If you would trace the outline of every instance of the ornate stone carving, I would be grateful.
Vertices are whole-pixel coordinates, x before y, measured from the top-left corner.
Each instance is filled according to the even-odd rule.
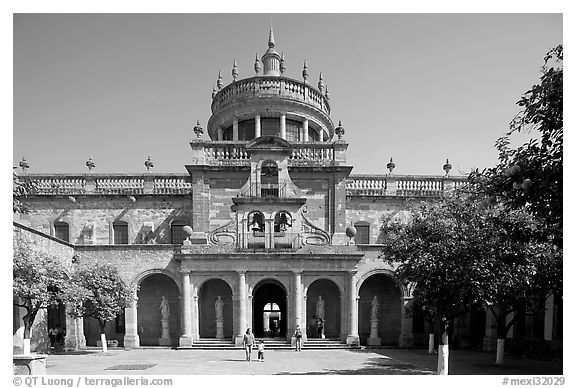
[[[216,229],[208,234],[208,245],[234,245],[236,242],[237,228],[236,221],[232,220],[226,224]]]

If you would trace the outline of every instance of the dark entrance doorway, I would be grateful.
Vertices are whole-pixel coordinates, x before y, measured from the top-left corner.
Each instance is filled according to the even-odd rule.
[[[256,337],[286,337],[287,317],[287,308],[286,293],[282,285],[276,281],[272,280],[268,280],[260,283],[255,289],[253,299],[253,331]]]

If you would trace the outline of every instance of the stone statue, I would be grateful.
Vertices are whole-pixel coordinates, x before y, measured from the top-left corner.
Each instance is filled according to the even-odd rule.
[[[218,296],[216,302],[215,300],[215,305],[216,319],[218,320],[222,320],[223,318],[223,307],[224,303],[220,296]]]
[[[378,320],[380,309],[380,305],[378,301],[377,296],[375,295],[372,300],[371,305],[372,306],[371,311],[371,320]]]
[[[316,317],[319,318],[324,318],[324,301],[322,298],[322,296],[319,296],[318,299],[316,306]]]
[[[170,311],[169,304],[165,296],[162,296],[162,301],[159,307],[159,310],[161,310],[162,319],[168,319],[170,314]]]

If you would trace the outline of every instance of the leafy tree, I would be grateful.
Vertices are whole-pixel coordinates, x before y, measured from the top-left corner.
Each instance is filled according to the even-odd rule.
[[[562,178],[563,172],[563,46],[559,45],[548,52],[545,57],[539,84],[534,86],[523,95],[517,104],[524,109],[510,122],[510,130],[495,143],[499,153],[499,164],[493,168],[471,174],[472,181],[478,184],[477,188],[485,194],[491,203],[501,203],[509,209],[524,209],[543,220],[550,238],[558,245],[562,245],[563,182]],[[516,149],[510,149],[511,135],[516,132],[533,132],[537,131],[537,139],[533,139]]]
[[[29,179],[22,179],[13,171],[13,213],[27,213],[29,210],[29,206],[22,200],[29,195],[34,193],[37,188],[37,182],[33,180]]]
[[[388,237],[384,242],[382,254],[391,264],[398,264],[396,271],[397,276],[405,281],[416,285],[413,296],[415,300],[438,325],[440,345],[438,355],[438,374],[448,374],[448,331],[450,325],[456,317],[466,312],[473,293],[473,273],[470,269],[474,261],[474,251],[470,250],[470,246],[478,246],[481,242],[477,231],[483,227],[481,218],[476,212],[470,212],[467,204],[456,197],[433,203],[422,203],[411,210],[411,216],[407,223],[393,222],[385,224],[383,228]]]
[[[37,315],[40,310],[60,303],[69,283],[66,279],[66,268],[58,259],[45,252],[33,249],[33,243],[23,237],[18,233],[14,233],[13,274],[13,294],[18,297],[14,304],[25,309],[27,313],[22,317],[24,325],[24,354],[30,354],[30,342],[32,326]]]
[[[431,203],[423,203],[412,209],[407,223],[395,222],[385,224],[383,228],[388,238],[384,241],[383,256],[392,264],[398,264],[396,274],[405,281],[416,285],[414,292],[415,303],[419,304],[432,321],[436,322],[440,340],[438,374],[446,374],[448,370],[448,329],[456,317],[468,311],[472,305],[481,306],[494,313],[498,323],[498,338],[504,339],[510,326],[506,321],[507,314],[517,308],[518,302],[535,301],[557,289],[562,267],[547,259],[554,252],[550,250],[551,243],[541,243],[541,228],[536,218],[524,211],[507,212],[503,206],[488,208],[479,205],[472,196],[454,196]],[[496,359],[502,361],[503,340],[501,350]]]
[[[130,306],[134,299],[134,289],[126,284],[120,275],[117,268],[110,265],[104,264],[78,270],[73,276],[72,282],[76,285],[71,288],[66,298],[71,306],[71,315],[74,317],[90,317],[98,320],[101,333],[101,338],[103,351],[107,351],[105,332],[105,327],[107,322],[115,319],[118,315],[122,313],[123,309]]]

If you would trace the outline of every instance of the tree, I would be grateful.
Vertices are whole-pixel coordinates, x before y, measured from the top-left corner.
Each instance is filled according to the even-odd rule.
[[[487,196],[492,203],[498,202],[510,209],[525,208],[530,213],[543,220],[551,239],[558,245],[562,246],[563,203],[563,46],[559,45],[547,53],[541,73],[540,82],[525,93],[517,103],[523,110],[510,122],[510,130],[495,143],[499,153],[499,165],[480,172],[472,173],[470,177],[480,191]],[[530,132],[536,131],[539,139],[533,139],[516,149],[510,149],[511,135],[516,132]]]
[[[407,283],[415,284],[414,299],[426,312],[438,326],[440,344],[438,354],[438,374],[448,374],[448,331],[450,325],[456,317],[466,312],[473,293],[473,278],[474,272],[470,270],[474,260],[474,251],[469,247],[480,245],[478,230],[482,228],[482,218],[475,212],[470,212],[467,203],[455,197],[432,203],[423,203],[412,209],[407,223],[395,222],[384,224],[383,229],[387,235],[382,252],[384,258],[392,264],[398,264],[396,271],[397,276]]]
[[[127,285],[120,275],[116,267],[105,264],[78,270],[73,276],[72,283],[76,284],[69,292],[66,297],[67,302],[71,305],[70,313],[74,318],[83,317],[94,318],[98,320],[101,333],[101,337],[103,352],[107,352],[107,346],[105,334],[105,328],[107,322],[115,319],[118,315],[122,313],[123,309],[130,306],[134,299],[135,289]]]
[[[25,309],[27,313],[22,317],[24,325],[24,354],[30,354],[30,342],[32,326],[39,311],[52,305],[57,305],[61,302],[68,285],[66,278],[66,268],[58,259],[42,251],[33,249],[32,241],[27,240],[18,233],[14,233],[13,273],[13,294],[19,298],[14,304]]]
[[[27,213],[29,209],[28,205],[22,200],[28,196],[36,191],[37,187],[37,181],[32,180],[28,179],[22,179],[13,171],[13,213]]]
[[[438,374],[448,374],[448,329],[456,317],[469,311],[471,306],[482,306],[495,315],[498,325],[499,350],[496,360],[502,362],[504,339],[511,323],[505,321],[508,313],[515,310],[520,302],[534,301],[543,295],[548,295],[558,287],[558,280],[561,276],[561,264],[546,259],[555,252],[550,250],[551,244],[541,242],[542,230],[536,218],[523,210],[511,212],[500,206],[488,208],[479,205],[474,196],[456,195],[433,203],[423,203],[411,210],[410,217],[407,223],[396,222],[385,224],[383,228],[388,237],[384,242],[383,255],[392,264],[397,264],[396,274],[406,282],[415,285],[414,300],[438,327],[440,341],[438,367]]]

